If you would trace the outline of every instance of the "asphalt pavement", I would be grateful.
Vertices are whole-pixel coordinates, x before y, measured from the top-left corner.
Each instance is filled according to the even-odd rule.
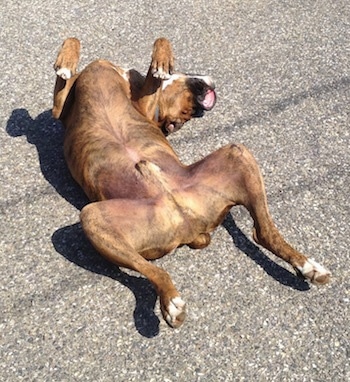
[[[348,0],[264,0],[92,1],[9,0],[0,4],[0,172],[0,381],[160,381],[295,381],[340,382],[350,380],[349,298],[350,231],[349,227],[350,161],[350,5]],[[328,286],[316,288],[295,277],[291,268],[251,241],[251,219],[243,209],[235,208],[215,233],[211,245],[200,252],[184,247],[155,263],[167,269],[188,305],[187,321],[179,330],[172,330],[162,321],[156,295],[149,282],[137,274],[110,265],[95,252],[85,238],[79,224],[79,211],[88,201],[70,177],[62,157],[62,126],[51,118],[52,97],[54,81],[53,63],[61,42],[68,36],[78,37],[83,44],[81,68],[98,57],[145,72],[149,63],[153,41],[160,36],[168,37],[173,43],[177,69],[185,72],[211,75],[216,82],[218,99],[215,108],[201,119],[192,122],[169,138],[182,160],[189,164],[229,142],[242,142],[252,151],[260,163],[265,180],[270,209],[278,227],[290,243],[331,270],[333,280]]]

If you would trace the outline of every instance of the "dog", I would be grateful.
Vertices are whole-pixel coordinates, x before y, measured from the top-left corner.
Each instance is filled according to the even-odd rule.
[[[214,83],[209,76],[192,76],[174,71],[174,57],[170,42],[164,38],[158,38],[154,43],[150,66],[145,77],[133,70],[126,70],[104,60],[94,61],[78,74],[77,69],[80,52],[80,41],[71,37],[63,43],[55,62],[56,82],[54,91],[53,116],[62,121],[65,130],[64,153],[69,170],[85,192],[91,202],[81,210],[80,219],[85,234],[97,251],[112,263],[138,272],[150,280],[158,294],[163,318],[172,328],[177,328],[183,323],[186,313],[185,304],[167,272],[149,261],[160,258],[183,244],[196,249],[204,248],[210,244],[211,234],[222,222],[232,206],[242,205],[247,208],[254,222],[253,237],[256,242],[293,266],[298,275],[315,284],[326,284],[330,278],[330,272],[321,265],[292,248],[283,238],[276,227],[269,213],[263,181],[257,162],[245,146],[238,144],[228,144],[195,163],[187,166],[182,163],[165,136],[178,130],[192,118],[200,117],[215,106],[216,98]]]

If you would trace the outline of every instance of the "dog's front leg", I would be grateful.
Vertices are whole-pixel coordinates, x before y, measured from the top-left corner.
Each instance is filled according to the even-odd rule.
[[[77,66],[79,61],[80,51],[80,43],[78,39],[74,38],[67,38],[64,42],[57,56],[54,66],[57,76],[54,91],[54,96],[52,113],[54,118],[62,119],[64,109],[71,100],[69,96],[71,89],[77,78]]]
[[[170,42],[164,38],[159,38],[154,43],[151,63],[143,86],[139,93],[133,99],[136,108],[145,116],[151,120],[153,120],[156,114],[156,108],[157,110],[163,80],[169,79],[174,67],[174,58],[172,48]]]
[[[163,233],[158,233],[159,216],[162,216],[162,208],[157,208],[151,201],[139,200],[120,200],[116,199],[88,204],[83,208],[80,218],[85,233],[98,252],[108,260],[115,264],[138,272],[148,278],[155,288],[160,300],[160,306],[163,317],[171,327],[176,328],[182,324],[185,318],[185,304],[167,272],[146,260],[140,253],[155,246],[154,243],[166,240]],[[159,251],[146,257],[154,259],[163,255],[168,251],[160,246]],[[177,245],[172,243],[174,249]]]

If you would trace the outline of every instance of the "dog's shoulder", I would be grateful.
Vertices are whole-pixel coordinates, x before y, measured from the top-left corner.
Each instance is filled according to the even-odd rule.
[[[108,61],[104,60],[97,60],[94,64],[110,68],[117,73],[119,80],[123,82],[128,89],[128,98],[133,99],[137,99],[140,92],[144,84],[145,80],[145,76],[136,70],[135,69],[125,68],[121,66],[116,65]]]

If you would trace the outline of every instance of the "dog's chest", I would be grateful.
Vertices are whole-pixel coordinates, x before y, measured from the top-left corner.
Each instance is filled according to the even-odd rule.
[[[130,160],[136,164],[136,163],[140,162],[141,158],[141,157],[138,151],[129,146],[126,145],[125,148],[126,153]]]

